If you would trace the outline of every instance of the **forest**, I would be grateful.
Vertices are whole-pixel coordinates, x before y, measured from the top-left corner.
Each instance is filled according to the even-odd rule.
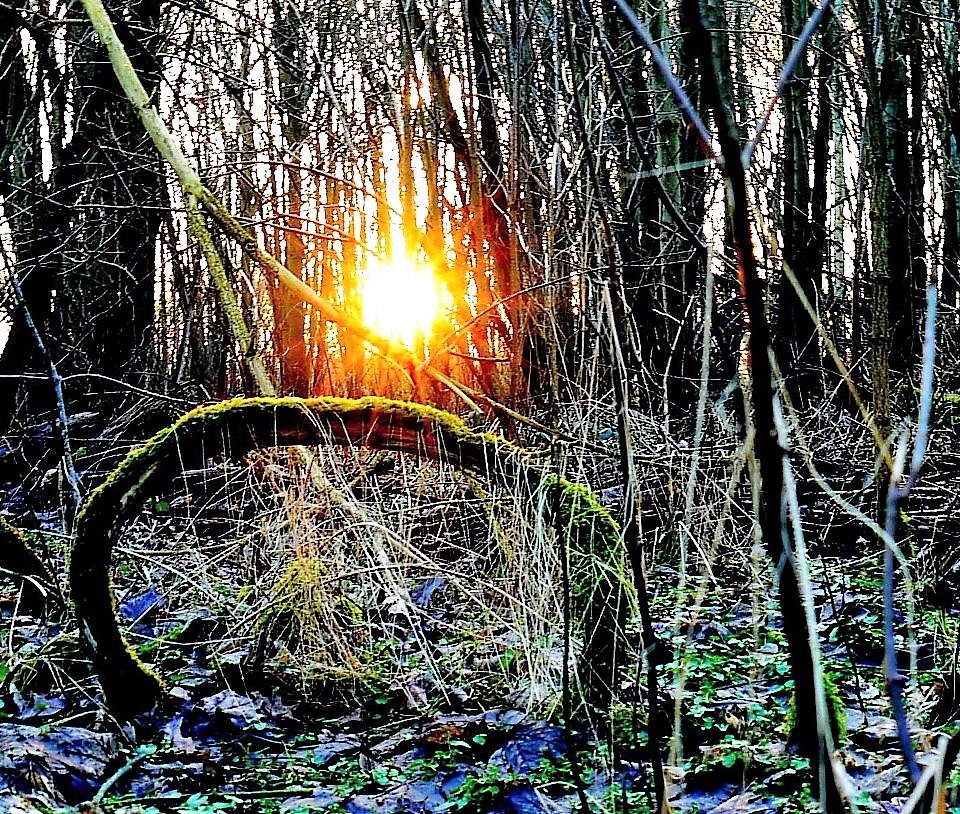
[[[0,0],[0,814],[309,814],[825,812],[960,813],[960,452],[960,1],[928,0]]]

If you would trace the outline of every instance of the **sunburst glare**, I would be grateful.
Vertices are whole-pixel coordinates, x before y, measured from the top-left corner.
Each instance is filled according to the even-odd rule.
[[[372,257],[361,271],[359,285],[364,322],[381,335],[411,347],[420,336],[430,336],[433,325],[442,315],[441,288],[435,275],[430,269],[405,256],[384,259]]]

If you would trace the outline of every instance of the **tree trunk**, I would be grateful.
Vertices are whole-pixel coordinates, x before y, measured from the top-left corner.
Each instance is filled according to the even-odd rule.
[[[57,177],[65,217],[70,221],[71,243],[65,250],[63,275],[57,282],[57,307],[63,334],[59,341],[74,352],[68,359],[68,370],[96,370],[112,377],[140,379],[153,365],[152,338],[155,304],[155,246],[161,220],[159,203],[164,180],[161,165],[133,110],[117,101],[116,80],[109,62],[102,57],[98,40],[85,21],[72,27],[74,46],[71,56],[77,97],[72,104],[77,113],[73,138],[64,153]],[[159,68],[150,45],[158,36],[160,0],[142,0],[127,4],[118,32],[149,94],[159,86]]]
[[[28,309],[39,331],[49,341],[51,303],[59,271],[63,245],[66,238],[63,215],[55,197],[55,177],[44,183],[42,168],[42,141],[38,103],[28,79],[28,60],[19,35],[7,37],[0,47],[0,156],[17,155],[17,161],[0,161],[0,197],[9,226],[14,262],[10,272],[17,276]],[[0,357],[0,374],[12,375],[44,369],[45,364],[21,307],[11,299],[9,335]],[[37,388],[28,388],[28,382],[6,381],[0,388],[0,433],[8,430],[20,403],[30,396],[32,409],[49,406],[49,389],[44,382]],[[38,83],[42,83],[47,75],[45,61],[37,57]],[[50,42],[38,42],[38,53],[50,46]],[[12,13],[9,21],[13,32],[18,21]],[[60,135],[54,130],[51,141]],[[1,15],[0,22],[8,21]]]
[[[302,117],[312,91],[305,77],[307,46],[296,9],[292,4],[278,2],[273,3],[274,27],[273,34],[278,63],[282,129],[288,163],[287,172],[286,226],[282,238],[284,264],[296,276],[303,279],[306,271],[306,252],[302,233],[304,225],[301,215],[304,205],[302,175],[299,165],[301,150],[307,135],[307,127]],[[304,300],[276,281],[270,289],[275,321],[274,346],[280,369],[281,392],[306,397],[312,394],[312,360],[307,348],[305,335],[306,309]]]
[[[822,234],[825,228],[822,220],[814,221],[813,199],[814,193],[811,183],[811,165],[815,168],[814,176],[825,192],[825,145],[829,117],[826,110],[818,110],[818,126],[814,134],[811,112],[812,97],[810,72],[805,58],[800,58],[792,79],[784,89],[782,103],[784,121],[782,246],[783,260],[792,270],[807,301],[818,308],[824,263]],[[785,277],[780,283],[778,319],[776,323],[775,342],[794,404],[809,405],[820,387],[818,342],[815,322],[803,306],[800,295]],[[781,0],[783,60],[787,59],[806,20],[807,4],[794,0]],[[820,196],[818,218],[825,217],[825,194]],[[821,87],[826,86],[826,79],[821,75]]]

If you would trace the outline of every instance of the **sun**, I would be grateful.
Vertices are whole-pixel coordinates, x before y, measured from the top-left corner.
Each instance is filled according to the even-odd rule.
[[[403,256],[384,259],[372,257],[360,272],[359,287],[363,321],[376,332],[385,337],[412,347],[419,337],[429,336],[434,324],[441,314],[440,290],[437,279],[433,272],[410,258]]]

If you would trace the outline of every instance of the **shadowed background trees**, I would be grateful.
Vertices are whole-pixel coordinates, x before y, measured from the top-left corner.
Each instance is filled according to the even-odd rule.
[[[4,124],[0,138],[0,186],[5,224],[4,270],[19,277],[31,314],[70,372],[93,372],[143,383],[160,375],[156,351],[155,314],[156,245],[161,224],[170,215],[161,165],[132,111],[121,100],[112,70],[99,53],[99,44],[84,20],[55,23],[28,4],[10,4],[1,10],[6,31],[0,55],[0,94]],[[123,30],[133,59],[149,87],[157,89],[162,69],[155,56],[161,4],[145,1],[124,7]],[[8,375],[42,368],[33,337],[8,294],[10,330],[0,358],[0,371]],[[8,426],[25,391],[14,378],[6,381],[0,405],[0,426]],[[83,385],[71,391],[78,396],[88,390]]]
[[[632,370],[640,399],[656,415],[690,415],[697,394],[706,271],[717,272],[709,393],[718,399],[736,375],[740,323],[728,257],[706,247],[729,246],[718,195],[718,177],[646,54],[611,7],[583,2],[472,2],[456,7],[413,1],[345,7],[274,0],[227,11],[143,2],[110,7],[138,72],[209,184],[293,272],[350,313],[361,314],[356,285],[371,254],[410,254],[429,264],[443,282],[448,312],[416,350],[437,368],[498,399],[520,405],[551,391],[561,398],[605,386],[590,365],[599,284],[613,273],[641,362]],[[907,375],[918,357],[920,292],[929,279],[939,280],[949,308],[957,299],[957,11],[949,2],[896,7],[889,15],[860,0],[828,13],[785,90],[750,169],[761,221],[777,242],[764,259],[776,345],[796,403],[811,407],[837,391],[839,379],[799,295],[780,273],[780,260],[791,267],[802,291],[887,424],[887,365]],[[248,388],[236,351],[223,341],[223,323],[198,253],[186,235],[180,199],[125,102],[87,26],[69,10],[16,2],[4,5],[2,175],[4,270],[21,280],[28,305],[67,374],[99,373],[138,385],[221,396]],[[262,273],[225,240],[221,250],[256,337],[285,393],[403,392],[403,378]],[[720,4],[736,117],[742,126],[756,122],[812,5],[788,0],[776,5]],[[11,297],[6,297],[9,333],[0,360],[6,379],[0,414],[4,427],[46,406],[44,385],[15,377],[39,370],[36,350]],[[685,15],[677,3],[637,6],[695,105],[700,99]],[[68,394],[79,402],[97,389],[76,378]]]

